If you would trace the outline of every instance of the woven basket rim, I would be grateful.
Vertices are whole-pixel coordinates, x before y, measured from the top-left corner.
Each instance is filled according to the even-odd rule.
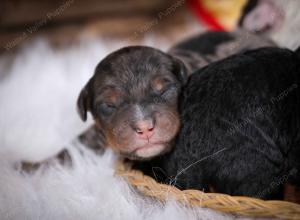
[[[145,195],[156,199],[162,202],[166,202],[167,200],[174,199],[179,202],[190,207],[200,207],[213,209],[213,210],[230,214],[251,217],[274,217],[284,219],[300,219],[300,205],[295,203],[277,200],[265,200],[243,196],[231,196],[226,194],[216,193],[206,193],[202,191],[192,189],[186,190],[181,190],[175,187],[175,186],[159,183],[151,177],[144,175],[141,171],[132,169],[130,163],[126,163],[122,160],[118,160],[115,167],[115,174],[121,177],[140,192]]]

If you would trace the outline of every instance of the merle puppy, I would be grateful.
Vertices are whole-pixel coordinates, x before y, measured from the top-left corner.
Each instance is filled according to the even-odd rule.
[[[184,88],[180,110],[181,114],[182,127],[179,133],[176,145],[171,152],[147,163],[142,163],[137,166],[148,174],[157,177],[159,173],[163,180],[182,189],[197,189],[207,191],[210,185],[215,191],[233,195],[237,195],[257,197],[265,199],[282,199],[282,187],[287,181],[300,187],[300,92],[299,88],[300,78],[300,48],[295,52],[286,49],[272,48],[263,48],[235,55],[218,62],[213,63],[197,71],[191,75],[187,84]]]

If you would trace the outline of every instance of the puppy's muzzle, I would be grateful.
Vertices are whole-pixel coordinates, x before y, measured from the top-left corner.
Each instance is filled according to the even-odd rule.
[[[135,131],[138,137],[142,139],[147,139],[149,140],[153,135],[155,131],[155,119],[153,118],[149,118],[145,119],[139,120],[131,124],[131,128]]]

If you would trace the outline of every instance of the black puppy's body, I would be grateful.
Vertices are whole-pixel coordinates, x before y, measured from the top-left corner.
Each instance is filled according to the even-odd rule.
[[[300,92],[299,88],[300,68],[300,60],[295,53],[288,50],[273,48],[263,48],[230,57],[224,60],[214,63],[192,74],[183,92],[181,107],[181,115],[182,127],[179,133],[176,146],[171,153],[150,162],[150,170],[146,170],[146,163],[136,165],[154,177],[164,176],[167,183],[173,184],[182,189],[192,189],[207,190],[210,185],[215,191],[235,195],[251,196],[267,199],[281,199],[281,190],[284,184],[288,181],[300,186]]]

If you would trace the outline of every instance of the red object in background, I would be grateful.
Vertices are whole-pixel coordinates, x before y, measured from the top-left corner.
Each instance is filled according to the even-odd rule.
[[[225,31],[225,28],[215,19],[214,15],[213,15],[204,8],[200,0],[187,0],[187,4],[188,6],[196,16],[200,22],[203,21],[210,29],[218,31]]]

